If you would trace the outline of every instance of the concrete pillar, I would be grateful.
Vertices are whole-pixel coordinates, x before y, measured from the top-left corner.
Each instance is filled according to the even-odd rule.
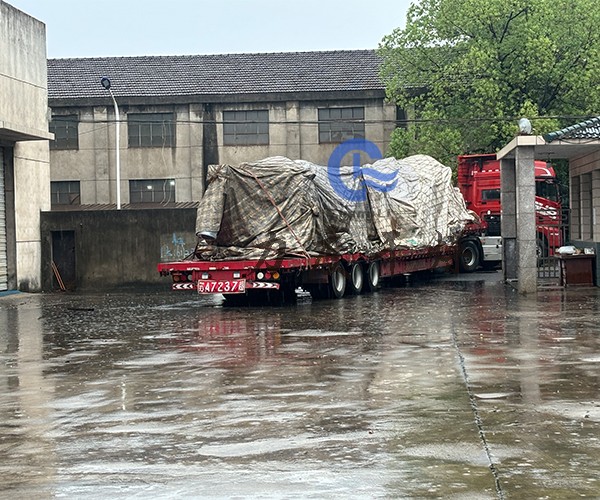
[[[501,234],[503,238],[503,262],[502,266],[503,274],[504,281],[512,281],[517,279],[518,266],[517,247],[517,213],[516,190],[516,183],[515,160],[510,158],[503,158],[500,163],[501,169],[501,204],[502,208],[501,221]]]
[[[534,146],[518,146],[515,153],[516,187],[517,252],[518,260],[518,290],[522,293],[535,293],[537,289],[537,271],[535,195]]]
[[[300,106],[298,101],[288,101],[286,104],[286,119],[287,123],[286,128],[286,148],[287,146],[286,155],[292,159],[302,159],[300,128]]]

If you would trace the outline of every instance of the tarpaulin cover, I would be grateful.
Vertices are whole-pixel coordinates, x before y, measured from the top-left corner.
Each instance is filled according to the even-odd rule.
[[[208,166],[208,186],[198,209],[196,229],[200,242],[196,255],[205,260],[274,258],[294,255],[311,256],[350,253],[361,253],[372,256],[382,251],[406,248],[418,249],[456,241],[466,223],[474,220],[472,213],[467,210],[461,194],[452,186],[450,169],[429,156],[418,155],[399,160],[389,157],[361,167],[346,166],[331,168],[283,157],[272,157],[253,163],[245,163],[238,166],[222,165]]]

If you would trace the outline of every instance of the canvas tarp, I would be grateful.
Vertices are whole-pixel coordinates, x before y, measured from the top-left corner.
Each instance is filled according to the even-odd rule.
[[[345,166],[330,168],[299,160],[275,157],[237,166],[215,165],[209,167],[208,178],[209,184],[198,209],[196,231],[201,240],[196,255],[205,260],[274,258],[294,255],[311,256],[350,253],[373,255],[384,250],[407,248],[422,248],[455,241],[466,223],[474,219],[467,210],[462,197],[451,181],[451,170],[430,157],[418,155],[399,160],[388,158],[360,167]]]

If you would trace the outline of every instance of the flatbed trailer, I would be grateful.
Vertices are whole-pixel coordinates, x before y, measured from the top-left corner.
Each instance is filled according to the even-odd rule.
[[[356,295],[377,289],[381,280],[416,272],[451,267],[457,262],[459,245],[440,245],[421,249],[405,249],[384,251],[374,256],[367,256],[359,253],[355,254],[315,256],[297,256],[260,260],[231,260],[207,261],[194,259],[175,262],[158,263],[158,270],[161,275],[172,278],[172,291],[194,291],[203,295],[223,294],[231,302],[242,302],[253,297],[260,297],[270,302],[289,302],[294,300],[295,290],[299,287],[310,293],[314,299],[337,298],[352,294]]]

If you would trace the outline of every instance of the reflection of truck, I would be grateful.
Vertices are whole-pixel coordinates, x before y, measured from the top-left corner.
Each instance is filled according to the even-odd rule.
[[[483,222],[483,230],[481,236],[463,243],[461,259],[461,267],[466,271],[476,269],[479,265],[492,266],[499,264],[502,258],[500,228],[501,203],[500,198],[500,163],[495,154],[459,155],[457,183],[468,208],[476,213]],[[562,214],[559,187],[553,167],[542,161],[535,161],[536,199],[535,198],[537,231],[538,257],[542,258],[552,254],[555,249],[562,245],[561,228],[561,220]]]
[[[381,279],[453,265],[456,261],[459,238],[470,232],[469,223],[475,219],[466,209],[461,196],[452,185],[450,169],[430,158],[421,155],[402,160],[384,159],[364,168],[340,167],[334,170],[299,161],[278,157],[238,166],[216,165],[209,168],[210,183],[198,210],[197,233],[200,239],[193,257],[188,260],[158,264],[159,274],[172,277],[172,290],[194,290],[201,294],[222,294],[232,303],[242,303],[256,298],[258,303],[292,301],[298,286],[309,292],[313,298],[335,298],[377,289]]]

